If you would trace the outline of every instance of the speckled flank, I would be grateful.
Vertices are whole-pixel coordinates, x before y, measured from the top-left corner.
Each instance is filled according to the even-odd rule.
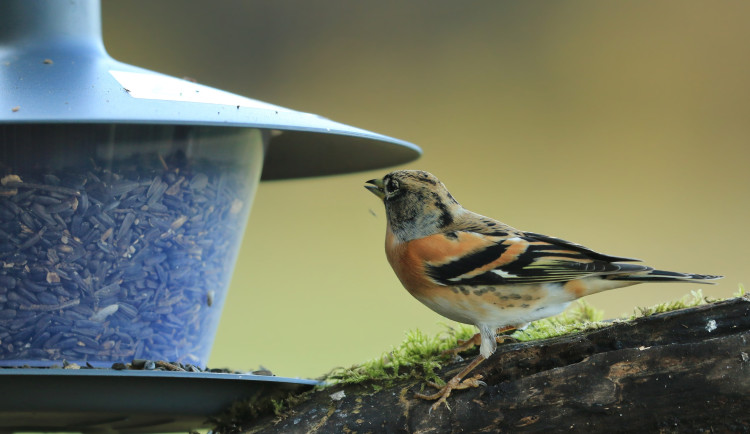
[[[548,293],[546,284],[503,287],[433,287],[429,289],[416,292],[411,292],[414,297],[431,309],[439,314],[456,321],[469,324],[485,323],[499,326],[523,324],[547,316],[550,309],[562,311],[572,299],[563,295],[554,305],[550,305],[546,297]],[[537,307],[544,307],[540,311]]]
[[[564,290],[570,293],[576,298],[579,298],[585,296],[588,290],[588,285],[582,280],[578,279],[574,280],[568,282],[563,285]]]
[[[538,305],[547,291],[543,289],[543,285],[529,285],[521,288],[515,286],[507,287],[495,287],[489,286],[476,288],[472,295],[480,298],[485,303],[492,304],[496,308],[501,310],[518,308],[525,309],[532,309]]]

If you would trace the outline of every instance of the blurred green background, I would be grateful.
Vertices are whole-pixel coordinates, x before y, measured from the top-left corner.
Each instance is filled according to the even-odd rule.
[[[661,269],[726,275],[718,285],[646,284],[589,297],[611,317],[633,312],[635,307],[672,300],[700,287],[706,295],[726,297],[748,282],[750,115],[750,3],[742,1],[569,1],[551,2],[419,0],[415,1],[127,1],[103,1],[104,42],[115,59],[179,77],[189,76],[204,84],[407,140],[423,147],[424,156],[407,167],[431,171],[442,179],[465,207],[523,229],[561,237],[609,254],[637,257]],[[417,328],[436,333],[449,322],[412,299],[391,272],[383,252],[385,222],[381,203],[362,187],[365,180],[382,176],[387,170],[326,178],[264,183],[259,187],[209,366],[249,370],[262,365],[281,375],[311,377],[380,355],[401,341],[406,330]]]

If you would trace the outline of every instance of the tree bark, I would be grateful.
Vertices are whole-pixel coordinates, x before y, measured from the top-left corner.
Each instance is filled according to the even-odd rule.
[[[279,417],[265,416],[244,427],[251,432],[498,432],[750,432],[750,298],[740,298],[646,317],[596,330],[540,341],[500,345],[495,354],[477,368],[488,386],[453,392],[448,401],[451,409],[443,407],[430,413],[431,402],[415,399],[414,392],[422,390],[422,381],[402,380],[376,392],[370,383],[336,386],[315,392]],[[445,364],[439,375],[447,380],[466,365],[467,361]]]

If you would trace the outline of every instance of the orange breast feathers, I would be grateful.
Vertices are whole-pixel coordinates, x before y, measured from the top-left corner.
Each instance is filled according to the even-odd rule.
[[[442,286],[429,278],[425,271],[425,265],[439,265],[453,261],[473,252],[483,249],[493,244],[504,241],[499,237],[493,237],[471,232],[456,232],[454,236],[447,236],[443,234],[438,234],[402,243],[398,242],[389,230],[386,236],[386,255],[394,271],[406,289],[413,293],[418,293],[437,286]],[[515,259],[529,245],[525,242],[515,243],[494,261],[476,269],[472,274],[480,274]]]

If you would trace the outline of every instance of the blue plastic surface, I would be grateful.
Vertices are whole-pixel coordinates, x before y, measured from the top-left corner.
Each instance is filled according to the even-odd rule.
[[[324,175],[385,167],[404,163],[418,157],[422,151],[410,143],[332,121],[316,115],[299,112],[118,62],[107,55],[101,37],[100,3],[95,0],[66,1],[50,0],[7,0],[0,3],[0,123],[90,123],[188,125],[251,127],[273,130],[262,179],[277,179]]]
[[[185,372],[84,369],[0,369],[0,432],[37,431],[148,433],[159,432],[186,432],[194,429],[211,427],[210,418],[229,408],[232,403],[239,400],[250,400],[257,406],[268,405],[271,399],[282,399],[293,393],[298,393],[317,385],[318,381],[282,377],[245,374],[199,373]]]

